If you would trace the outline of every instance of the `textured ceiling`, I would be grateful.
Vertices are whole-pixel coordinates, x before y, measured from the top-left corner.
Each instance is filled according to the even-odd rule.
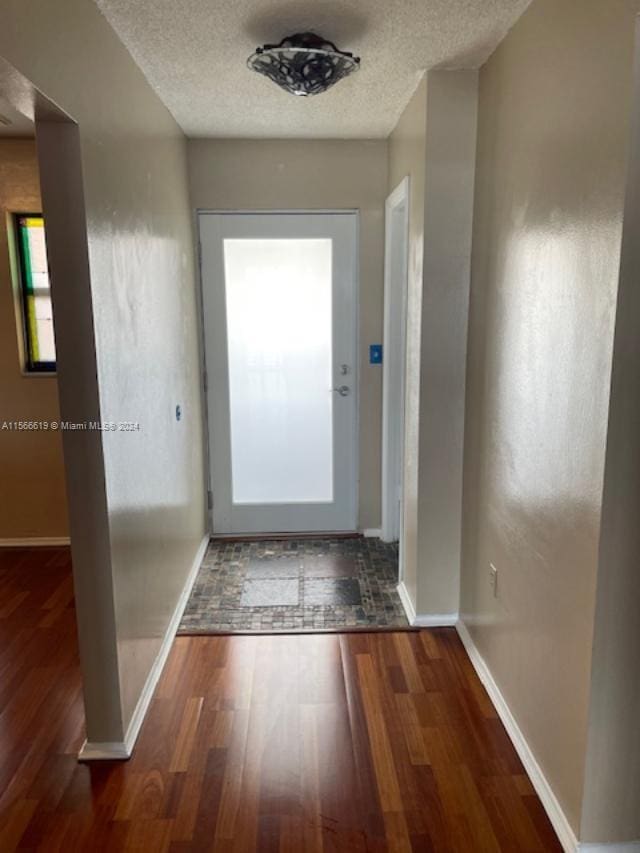
[[[256,137],[367,138],[387,137],[414,89],[423,70],[434,67],[473,68],[483,63],[531,0],[292,0],[95,0],[152,85],[188,136]],[[303,30],[312,30],[361,57],[361,69],[324,94],[301,99],[283,92],[270,81],[248,70],[244,62],[257,46]]]

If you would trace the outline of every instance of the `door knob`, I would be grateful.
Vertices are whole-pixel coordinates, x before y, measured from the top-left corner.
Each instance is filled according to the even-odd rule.
[[[347,385],[343,385],[332,389],[341,396],[344,397],[348,396],[350,393],[350,389]]]

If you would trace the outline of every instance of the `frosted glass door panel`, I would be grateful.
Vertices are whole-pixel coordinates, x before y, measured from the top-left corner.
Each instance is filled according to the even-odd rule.
[[[231,446],[232,502],[238,504],[329,503],[333,501],[332,289],[332,239],[224,239],[224,255]]]

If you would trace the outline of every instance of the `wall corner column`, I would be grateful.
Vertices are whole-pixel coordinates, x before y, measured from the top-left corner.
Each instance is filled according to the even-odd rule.
[[[427,76],[426,152],[425,169],[424,238],[421,351],[418,516],[417,612],[419,616],[455,616],[459,610],[466,363],[475,173],[478,96],[478,71],[430,71]]]

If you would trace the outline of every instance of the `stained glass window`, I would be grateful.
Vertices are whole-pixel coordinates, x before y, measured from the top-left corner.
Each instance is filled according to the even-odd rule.
[[[56,370],[56,359],[50,284],[46,250],[44,222],[42,215],[19,214],[15,216],[24,322],[25,344],[25,368],[31,372],[49,372]]]

